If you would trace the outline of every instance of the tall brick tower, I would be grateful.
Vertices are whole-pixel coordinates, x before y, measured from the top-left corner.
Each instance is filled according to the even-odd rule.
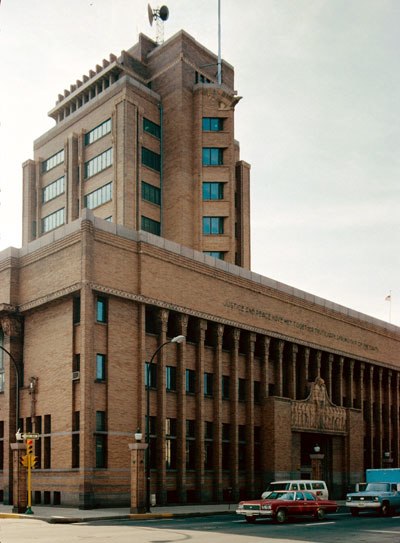
[[[23,245],[79,218],[84,208],[91,208],[97,217],[137,230],[144,230],[245,268],[250,269],[250,232],[249,165],[240,159],[238,142],[234,138],[234,111],[239,99],[234,88],[234,70],[227,62],[222,62],[222,83],[217,83],[217,57],[182,30],[160,46],[142,34],[137,44],[117,57],[112,55],[59,95],[56,105],[49,114],[57,124],[34,142],[34,159],[24,163]]]

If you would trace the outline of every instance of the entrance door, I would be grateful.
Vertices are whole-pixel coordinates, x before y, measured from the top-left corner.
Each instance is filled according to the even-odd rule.
[[[301,434],[301,479],[310,479],[314,478],[312,471],[310,454],[318,453],[323,455],[322,464],[322,479],[326,482],[329,489],[332,489],[332,436],[325,434],[305,433],[305,432]],[[316,450],[318,446],[320,450]]]

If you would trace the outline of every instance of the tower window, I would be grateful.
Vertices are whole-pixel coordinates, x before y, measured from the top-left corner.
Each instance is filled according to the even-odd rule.
[[[223,164],[223,148],[206,147],[202,149],[202,162],[203,166],[215,166]]]
[[[223,129],[223,118],[203,117],[202,122],[202,130],[205,131],[222,131]]]

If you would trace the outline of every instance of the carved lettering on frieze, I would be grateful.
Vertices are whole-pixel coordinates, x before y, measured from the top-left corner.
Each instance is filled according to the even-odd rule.
[[[310,393],[307,399],[300,401],[292,401],[291,425],[293,430],[314,430],[338,433],[346,433],[346,409],[342,407],[336,406],[331,402],[328,396],[324,380],[318,377],[311,387]]]

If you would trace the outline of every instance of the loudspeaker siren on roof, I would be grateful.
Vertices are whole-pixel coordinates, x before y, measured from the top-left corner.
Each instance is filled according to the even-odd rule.
[[[164,32],[163,23],[168,19],[169,15],[169,11],[168,7],[164,5],[159,8],[153,9],[148,3],[148,16],[149,22],[152,27],[154,19],[157,22],[156,41],[159,44],[163,43],[164,39]]]
[[[168,7],[164,5],[159,8],[157,8],[153,10],[150,5],[149,3],[148,5],[148,17],[150,25],[152,26],[154,20],[161,19],[159,20],[165,21],[168,19],[169,15],[169,11]]]

